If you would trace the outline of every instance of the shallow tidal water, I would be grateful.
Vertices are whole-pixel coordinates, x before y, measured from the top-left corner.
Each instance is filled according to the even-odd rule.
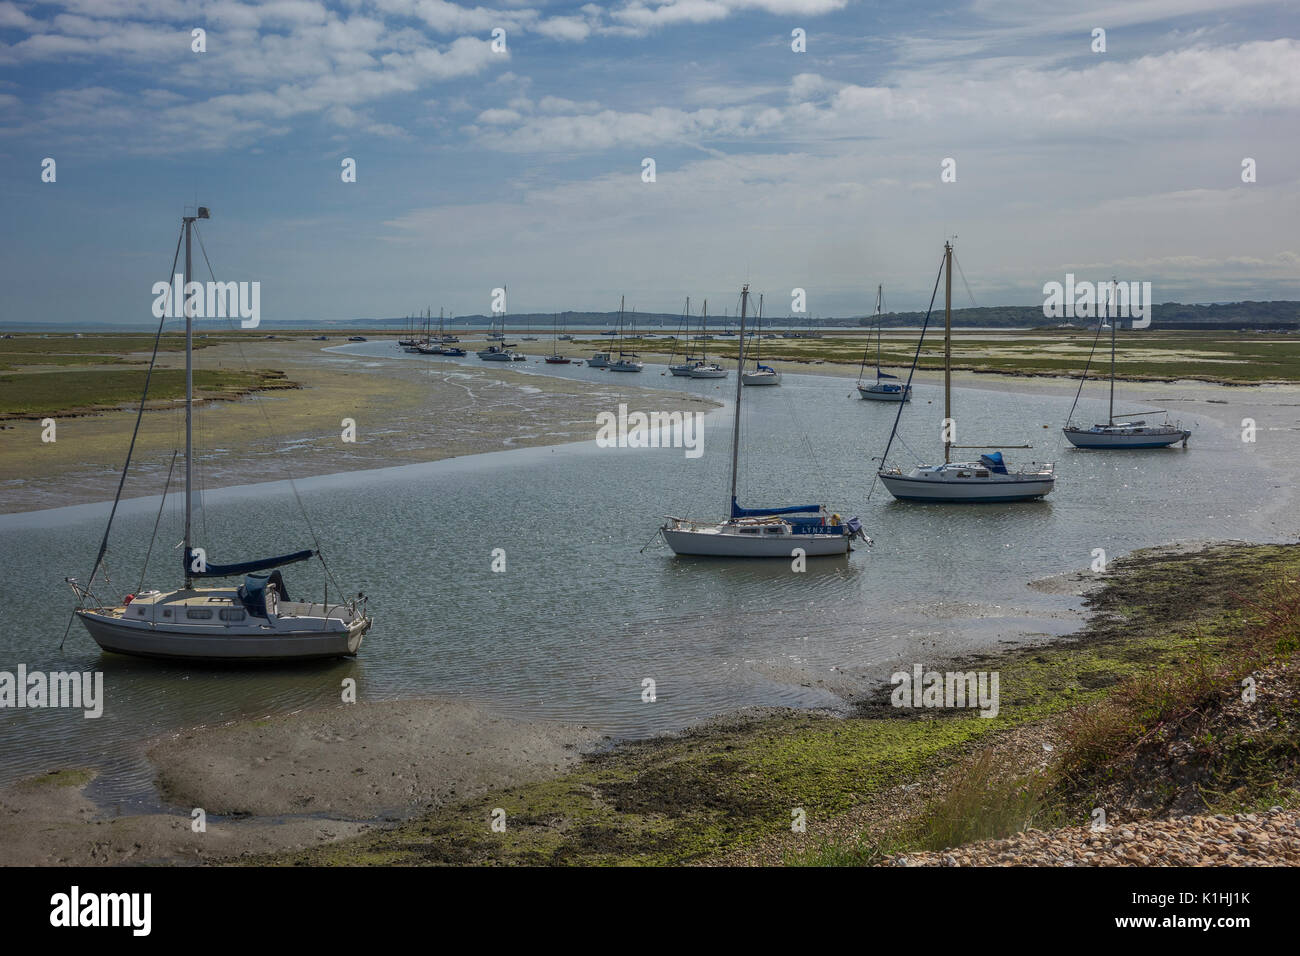
[[[307,479],[297,485],[336,577],[350,590],[365,590],[375,624],[356,660],[289,667],[204,667],[144,661],[102,654],[77,622],[58,651],[73,601],[62,579],[87,574],[107,516],[107,503],[0,517],[0,569],[11,614],[0,638],[0,670],[102,670],[107,697],[103,717],[89,721],[78,711],[0,710],[0,783],[63,766],[104,768],[92,794],[112,806],[151,800],[152,776],[141,742],[183,728],[338,703],[343,678],[356,678],[360,700],[461,695],[512,716],[575,722],[614,737],[651,735],[751,704],[833,708],[895,669],[997,645],[1070,632],[1078,625],[1078,599],[1030,590],[1027,582],[1089,567],[1099,547],[1112,560],[1138,547],[1190,540],[1277,540],[1278,473],[1230,428],[1186,403],[1170,407],[1194,431],[1189,448],[1111,453],[1073,451],[1059,436],[1072,396],[961,388],[953,395],[960,442],[1035,443],[1034,450],[1007,450],[1009,461],[1057,461],[1057,489],[1042,502],[980,506],[919,506],[894,502],[882,487],[866,498],[897,408],[858,400],[849,379],[788,373],[781,388],[746,390],[740,502],[752,506],[818,502],[862,520],[875,545],[841,559],[812,559],[800,574],[789,563],[679,559],[651,540],[664,514],[720,518],[726,505],[731,408],[707,416],[701,458],[688,458],[682,449],[597,448],[593,441]],[[213,562],[233,561],[312,546],[287,483],[208,491],[196,529]],[[120,507],[108,563],[115,597],[134,590],[160,501],[132,500]],[[941,455],[942,389],[919,383],[904,413],[893,460],[906,466]],[[168,501],[146,586],[173,588],[178,582],[179,501]],[[651,364],[629,384],[689,391],[730,402],[735,383],[665,377]],[[409,362],[386,341],[327,352],[326,361]],[[319,596],[323,575],[314,562],[284,569],[292,596]],[[614,372],[530,363],[510,369],[604,382]],[[1100,388],[1080,406],[1086,415],[1105,415]],[[505,572],[493,572],[493,550],[505,551]],[[646,678],[655,681],[655,702],[641,699]]]

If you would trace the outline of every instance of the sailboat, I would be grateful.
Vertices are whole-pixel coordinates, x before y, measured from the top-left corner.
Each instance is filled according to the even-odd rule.
[[[626,353],[623,349],[623,331],[624,301],[621,297],[620,306],[618,334],[619,343],[618,360],[609,363],[606,367],[609,371],[622,372],[641,372],[644,366],[635,353]]]
[[[407,353],[419,354],[421,350],[421,342],[416,336],[416,327],[417,317],[413,314],[408,316],[408,321],[410,324],[410,334],[407,340],[403,340],[399,343]]]
[[[857,389],[862,399],[867,400],[893,402],[910,402],[911,392],[911,384],[898,384],[897,377],[881,371],[881,350],[883,286],[878,284],[876,306],[876,330],[877,334],[876,365],[876,379],[874,383],[864,384],[862,377],[868,355],[865,351],[857,385]]]
[[[692,340],[690,329],[690,299],[687,295],[685,302],[684,310],[678,333],[675,337],[669,359],[668,369],[673,377],[689,377],[693,363],[691,362]],[[684,362],[674,364],[673,360],[675,356],[678,339],[683,339],[685,343]],[[707,312],[707,298],[704,304],[704,311]]]
[[[1055,479],[1053,464],[1034,465],[1033,470],[1010,471],[1000,451],[989,451],[976,461],[952,462],[951,455],[952,448],[971,448],[990,449],[990,445],[958,446],[953,444],[950,430],[944,432],[944,460],[942,464],[922,465],[905,474],[898,468],[887,467],[889,451],[896,435],[903,408],[901,401],[877,477],[897,500],[932,503],[986,503],[1022,501],[1040,498],[1053,491]],[[952,422],[951,381],[951,329],[952,245],[946,241],[943,270],[945,278],[945,372],[944,383],[945,403],[944,422]],[[924,337],[924,328],[916,351],[918,358]]]
[[[545,357],[544,361],[548,364],[570,364],[570,359],[558,353],[558,313],[554,319],[555,326],[553,330],[553,353],[549,356]]]
[[[485,349],[476,352],[479,359],[486,361],[497,361],[508,362],[525,360],[524,356],[511,350],[513,343],[505,344],[505,314],[504,309],[501,313],[501,326],[500,331],[493,330],[486,337],[490,340],[501,344],[491,344]]]
[[[399,339],[397,345],[409,351],[413,351],[418,342],[415,337],[413,321],[414,322],[413,316],[408,315],[407,320],[407,338]]]
[[[701,353],[700,360],[690,365],[686,375],[694,379],[722,379],[727,377],[728,371],[719,364],[707,360],[707,343],[710,339],[707,333],[707,300],[705,300],[705,306],[702,313],[700,341],[701,345]]]
[[[743,389],[739,372],[744,367],[745,325],[749,288],[747,283],[741,291],[741,312],[737,367],[738,371],[733,425],[728,518],[720,522],[710,522],[667,516],[659,531],[671,549],[679,555],[748,558],[792,558],[797,548],[807,557],[847,554],[855,537],[867,540],[859,518],[842,519],[839,514],[828,514],[821,504],[772,508],[744,508],[738,505],[737,494],[741,412]]]
[[[744,385],[749,386],[780,385],[781,381],[781,373],[774,368],[762,364],[760,359],[761,343],[761,335],[755,337],[755,367],[753,371],[740,373],[741,380]],[[763,298],[761,293],[758,317],[759,330],[761,333],[762,310]]]
[[[1167,411],[1151,410],[1165,414],[1165,421],[1159,424],[1149,424],[1144,420],[1130,420],[1116,421],[1114,408],[1116,340],[1117,311],[1114,307],[1114,281],[1108,288],[1107,304],[1101,309],[1101,316],[1110,318],[1111,347],[1109,409],[1107,422],[1086,427],[1073,425],[1073,417],[1088,371],[1086,366],[1063,433],[1074,446],[1087,449],[1143,449],[1167,447],[1180,442],[1186,447],[1191,432],[1181,427],[1181,423],[1169,424]],[[1088,359],[1089,367],[1101,332],[1107,324],[1099,318],[1098,332]]]
[[[459,342],[459,338],[454,335],[445,333],[445,322],[444,309],[440,307],[439,333],[435,341],[439,343],[436,349],[436,354],[448,357],[463,357],[467,355],[466,350],[454,344]]]
[[[331,577],[318,548],[226,565],[207,563],[205,550],[193,548],[192,531],[193,495],[193,303],[187,298],[185,305],[185,355],[186,363],[183,569],[184,586],[176,591],[145,590],[125,596],[121,603],[104,603],[93,591],[95,577],[101,569],[122,487],[121,482],[92,573],[84,586],[68,577],[78,602],[74,613],[104,651],[139,656],[207,661],[279,661],[354,656],[373,621],[365,613],[365,599],[329,601],[328,587],[320,603],[291,600],[279,568],[318,557],[329,581]],[[184,289],[189,290],[192,271],[191,232],[196,219],[210,219],[208,208],[199,206],[193,216],[182,216],[185,245]],[[195,580],[243,576],[244,583],[236,587],[195,587]],[[134,436],[123,471],[122,482],[130,466]],[[147,375],[141,410],[147,397]]]
[[[432,336],[431,313],[431,309],[426,309],[423,317],[424,333],[424,339],[416,346],[416,351],[422,354],[433,355],[442,354],[440,345],[436,344]]]

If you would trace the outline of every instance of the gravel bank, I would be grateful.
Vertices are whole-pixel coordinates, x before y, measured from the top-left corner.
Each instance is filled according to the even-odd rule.
[[[1095,831],[1088,826],[1063,828],[1050,831],[1029,830],[1006,839],[981,842],[943,851],[902,854],[890,858],[884,865],[899,866],[1261,866],[1300,865],[1300,811],[1274,807],[1265,813],[1184,817],[1118,825]]]

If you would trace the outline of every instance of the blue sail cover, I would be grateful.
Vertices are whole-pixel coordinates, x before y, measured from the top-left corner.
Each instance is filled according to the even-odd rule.
[[[992,472],[996,474],[1008,474],[1007,469],[1001,452],[991,452],[993,453],[981,455],[980,461]]]
[[[192,549],[189,556],[183,563],[185,573],[190,577],[221,577],[251,574],[257,572],[307,560],[315,556],[316,552],[312,550],[304,550],[276,557],[225,565],[207,563],[202,571],[193,571],[194,552]]]
[[[268,585],[275,585],[280,598],[288,601],[289,597],[279,570],[247,575],[244,583],[237,591],[248,612],[257,617],[267,617],[266,593]]]
[[[780,508],[765,508],[749,509],[740,507],[733,496],[731,507],[731,518],[752,517],[757,517],[816,512],[822,510],[820,505],[795,506]]]

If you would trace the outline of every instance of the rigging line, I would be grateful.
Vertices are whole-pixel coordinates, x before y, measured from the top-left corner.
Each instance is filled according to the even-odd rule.
[[[167,317],[165,308],[155,335],[152,355],[146,374],[145,384],[137,412],[137,416],[123,469],[100,547],[90,576],[87,581],[87,588],[91,588],[95,576],[102,564],[108,545],[108,541],[116,511],[121,497],[143,416],[152,374],[155,367],[161,335]],[[184,233],[182,226],[174,254],[173,265],[169,273],[169,286],[173,279]]]
[[[302,518],[307,527],[317,554],[328,576],[333,579],[332,573],[324,561],[319,537],[302,501],[296,483],[285,462],[285,456],[276,455],[277,462],[286,478]],[[280,439],[271,422],[270,417],[257,392],[253,391],[250,396],[262,417],[277,447],[280,443]],[[198,236],[205,265],[207,265],[212,281],[216,282],[215,273],[211,266],[201,234],[195,222],[195,232]],[[232,339],[245,369],[251,373],[252,369],[249,365],[238,336]],[[228,318],[228,323],[232,331],[236,331],[232,320]],[[342,589],[335,580],[335,587],[342,593]]]
[[[947,253],[941,263],[936,278],[930,302],[907,379],[903,393],[905,397],[909,392],[924,342],[924,338],[933,310],[939,282],[943,275],[944,264]],[[880,459],[880,468],[884,467],[896,435],[905,401],[899,401],[894,424],[885,450]],[[868,502],[874,492],[879,475],[879,469],[877,469],[867,495]]]
[[[953,257],[958,269],[959,274],[965,287],[967,294],[973,306],[978,307],[965,276],[954,250],[954,255]]]
[[[1099,316],[1098,327],[1091,350],[1077,389],[1076,394],[1067,419],[1067,427],[1072,420],[1074,412],[1081,394],[1082,388],[1087,379],[1088,371],[1095,353],[1095,349],[1104,325],[1103,321]]]
[[[174,449],[158,512],[150,542],[141,570],[140,578],[136,591],[137,596],[142,589],[153,547],[155,543],[160,523],[167,500],[167,496],[172,478],[178,451]]]

